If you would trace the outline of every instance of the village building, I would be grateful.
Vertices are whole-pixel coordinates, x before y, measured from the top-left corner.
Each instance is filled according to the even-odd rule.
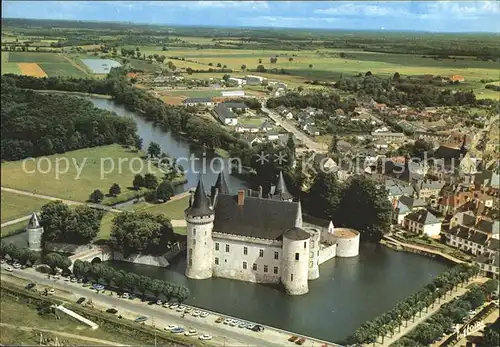
[[[214,111],[216,117],[222,124],[232,126],[236,126],[238,121],[238,116],[222,103],[220,103],[215,107],[213,111]]]
[[[214,104],[214,100],[213,102],[212,98],[207,97],[205,98],[188,98],[184,100],[183,101],[183,105],[188,106],[196,106],[200,105],[209,106],[213,106]]]
[[[422,235],[435,238],[439,236],[441,229],[441,223],[432,213],[425,209],[420,209],[410,213],[405,216],[404,217],[403,225],[406,230]]]

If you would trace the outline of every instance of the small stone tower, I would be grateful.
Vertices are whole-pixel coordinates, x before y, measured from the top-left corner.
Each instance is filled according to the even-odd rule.
[[[40,224],[36,213],[33,213],[31,217],[27,226],[26,230],[28,234],[28,249],[35,251],[41,251],[42,249],[41,244],[42,240],[43,228]]]
[[[310,234],[300,227],[294,227],[283,234],[283,249],[282,266],[281,281],[289,295],[302,295],[308,293],[309,266],[310,254]]]
[[[214,256],[214,247],[212,237],[213,224],[215,216],[213,207],[206,194],[201,177],[200,178],[195,192],[190,199],[189,206],[185,211],[185,219],[187,223],[187,256],[186,277],[193,279],[206,279],[212,277]]]

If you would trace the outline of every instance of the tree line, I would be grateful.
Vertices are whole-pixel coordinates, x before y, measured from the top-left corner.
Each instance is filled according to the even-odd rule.
[[[400,331],[402,324],[408,324],[409,320],[415,320],[416,317],[422,315],[423,311],[428,312],[429,307],[433,308],[436,303],[440,304],[441,299],[444,299],[460,286],[462,286],[479,273],[479,268],[476,266],[471,266],[464,264],[460,264],[442,273],[421,290],[411,295],[404,300],[400,302],[391,310],[375,318],[364,323],[347,339],[349,343],[360,344],[366,344],[375,343],[379,337],[382,337],[382,343],[387,334],[393,335],[396,330]],[[444,331],[454,320],[449,320],[445,319],[435,323],[442,329],[441,336]],[[472,293],[470,298],[475,297],[478,293]],[[460,314],[454,318],[459,318]],[[446,323],[446,327],[441,326]]]
[[[25,158],[62,153],[73,150],[110,144],[115,143],[133,145],[137,140],[137,127],[133,120],[115,116],[111,112],[94,107],[90,101],[75,97],[55,95],[47,95],[18,88],[11,83],[11,79],[2,77],[1,86],[1,100],[2,104],[1,117],[2,124],[1,131],[1,160],[17,160]]]
[[[27,248],[22,248],[15,245],[16,244],[2,242],[0,245],[0,257],[3,258],[7,255],[13,260],[17,261],[22,265],[29,265],[33,266],[37,262],[39,261],[40,257],[40,253],[36,251],[33,251]]]
[[[302,94],[297,92],[290,92],[285,95],[274,98],[268,98],[266,105],[270,108],[275,108],[279,106],[284,106],[288,108],[303,109],[308,107],[312,107],[317,109],[321,109],[328,112],[332,112],[337,109],[341,109],[347,113],[352,112],[356,106],[356,101],[351,98],[346,98],[345,100],[341,100],[340,96],[335,93],[328,93],[328,95],[324,95],[324,92],[318,91],[314,91],[306,94]]]
[[[112,267],[97,263],[93,264],[79,260],[75,260],[73,267],[73,274],[78,277],[81,277],[88,280],[93,280],[100,284],[106,285],[109,287],[118,289],[121,291],[127,291],[133,293],[138,292],[145,296],[147,292],[154,294],[156,298],[163,296],[169,300],[176,298],[178,302],[183,302],[191,296],[187,287],[170,282],[152,278],[145,276],[116,269]]]

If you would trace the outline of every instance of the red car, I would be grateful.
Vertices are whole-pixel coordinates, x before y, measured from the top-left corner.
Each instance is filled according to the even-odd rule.
[[[302,345],[305,341],[306,339],[304,337],[302,337],[299,339],[295,342],[297,345]]]
[[[298,338],[298,336],[294,336],[296,335],[292,336],[288,339],[288,341],[293,342],[295,342]]]

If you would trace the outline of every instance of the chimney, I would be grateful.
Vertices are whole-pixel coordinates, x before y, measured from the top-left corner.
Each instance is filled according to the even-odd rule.
[[[262,186],[259,186],[258,189],[258,198],[262,198],[263,194],[263,190]]]
[[[238,193],[238,201],[237,199],[238,206],[243,206],[244,204],[245,195],[245,191],[243,190],[239,190]]]

